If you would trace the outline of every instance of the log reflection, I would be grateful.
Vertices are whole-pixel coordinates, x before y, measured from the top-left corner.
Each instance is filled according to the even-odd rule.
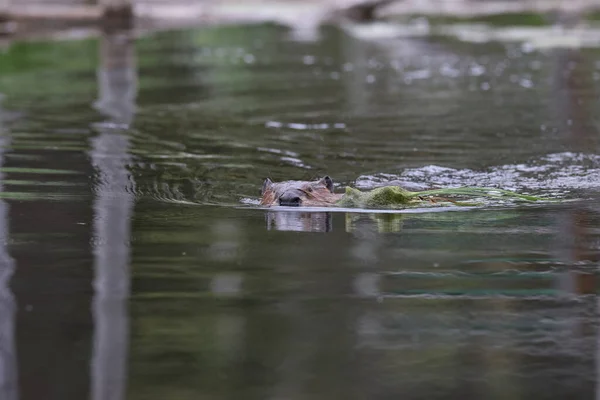
[[[563,140],[572,151],[587,153],[594,145],[597,134],[594,122],[594,113],[589,108],[590,101],[594,94],[594,82],[589,71],[592,64],[579,49],[559,49],[554,52],[555,67],[554,76],[555,93],[559,93],[553,112],[557,113],[563,122],[561,129],[565,134]],[[598,218],[598,210],[582,205],[575,205],[559,222],[559,233],[558,258],[570,267],[558,276],[557,285],[563,292],[576,296],[589,295],[597,295],[597,279],[595,274],[581,271],[577,268],[577,264],[599,261],[598,251],[589,241],[592,222]],[[573,28],[582,22],[582,17],[579,12],[559,13],[556,18],[556,22],[564,27]],[[596,399],[600,399],[600,331],[596,326],[592,326],[597,332],[596,359],[596,369],[598,377],[596,381]],[[583,323],[572,326],[573,335],[582,335],[586,328]],[[596,300],[596,308],[600,311],[600,301]]]
[[[16,357],[15,328],[15,299],[9,286],[10,280],[14,272],[15,266],[14,261],[8,252],[7,245],[9,241],[8,223],[9,209],[8,204],[4,201],[0,199],[0,398],[8,400],[18,400],[18,394],[17,366]],[[4,164],[4,150],[7,146],[8,137],[4,135],[4,130],[2,125],[3,111],[0,103],[0,166]],[[2,182],[4,178],[3,173],[0,173],[0,193],[2,190]]]
[[[124,399],[126,390],[129,328],[128,303],[130,291],[130,221],[134,206],[133,183],[127,169],[131,159],[129,138],[120,128],[127,127],[133,119],[136,90],[136,74],[131,32],[117,32],[102,36],[100,49],[101,66],[98,72],[99,99],[95,106],[110,119],[98,128],[99,135],[92,140],[92,160],[98,175],[94,205],[95,269],[93,315],[95,325],[91,376],[93,400],[115,400]]]
[[[268,230],[289,231],[314,232],[331,232],[333,226],[331,213],[327,212],[310,212],[288,211],[279,211],[275,212],[267,212],[266,218]]]

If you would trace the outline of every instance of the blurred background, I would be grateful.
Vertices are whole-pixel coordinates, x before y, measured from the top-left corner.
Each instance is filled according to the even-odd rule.
[[[0,398],[8,400],[230,399],[530,399],[599,399],[598,267],[600,260],[600,1],[584,0],[365,0],[213,0],[0,0]],[[350,210],[263,209],[257,205],[263,180],[313,179],[330,175],[338,192],[348,185],[366,191],[385,184],[418,187],[486,186],[542,196],[558,202],[526,205],[498,200],[470,209]]]

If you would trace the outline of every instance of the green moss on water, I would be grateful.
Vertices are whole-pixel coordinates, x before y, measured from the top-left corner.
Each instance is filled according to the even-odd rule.
[[[374,189],[369,192],[362,192],[356,189],[350,187],[346,187],[346,191],[344,196],[337,204],[343,207],[379,208],[391,207],[389,206],[405,206],[415,201],[413,193],[397,186],[387,186]]]
[[[511,191],[492,188],[466,187],[429,190],[417,192],[412,192],[397,186],[386,186],[374,189],[368,192],[362,192],[356,189],[350,187],[346,187],[344,196],[338,201],[337,205],[341,207],[354,208],[382,209],[389,208],[405,208],[413,206],[421,207],[434,205],[439,206],[445,206],[449,205],[458,206],[476,206],[481,204],[471,201],[456,201],[438,197],[436,196],[453,197],[458,196],[462,198],[480,198],[503,199],[515,201],[530,202],[536,202],[544,199],[533,196],[519,194]]]

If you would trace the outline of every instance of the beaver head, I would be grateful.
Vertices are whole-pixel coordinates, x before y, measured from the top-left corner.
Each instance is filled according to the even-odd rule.
[[[328,175],[316,181],[287,181],[275,183],[268,179],[264,181],[261,193],[262,198],[260,204],[268,206],[274,206],[278,205],[285,206],[329,206],[335,204],[343,195],[333,193],[333,181]]]

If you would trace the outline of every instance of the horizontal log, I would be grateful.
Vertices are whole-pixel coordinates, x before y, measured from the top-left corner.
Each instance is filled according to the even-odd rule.
[[[499,0],[495,1],[491,0],[474,2],[475,1],[459,1],[447,0],[445,1],[424,1],[420,2],[402,1],[392,3],[382,8],[381,12],[386,15],[413,15],[436,16],[475,17],[479,16],[494,15],[512,13],[545,13],[557,11],[568,12],[581,12],[589,10],[596,10],[600,9],[599,2],[587,0],[541,0],[505,1]]]
[[[51,5],[34,4],[30,5],[13,5],[7,10],[6,15],[7,19],[20,20],[42,19],[49,20],[75,20],[80,21],[93,20],[97,20],[101,18],[103,14],[102,8],[98,6],[88,5]]]
[[[303,1],[277,0],[247,0],[243,2],[233,0],[197,2],[191,4],[168,0],[162,3],[133,0],[133,18],[138,19],[170,23],[197,21],[225,22],[246,21],[272,21],[285,23],[303,18],[318,19],[327,15],[343,16],[345,12],[354,12],[358,10],[366,15],[372,14],[376,17],[384,17],[404,15],[443,16],[472,16],[500,14],[510,12],[535,12],[544,13],[552,11],[561,11],[574,12],[595,9],[600,9],[600,4],[587,0],[493,1],[480,2],[451,0],[421,1],[404,0],[400,1],[376,0],[341,0],[323,1],[307,0]],[[12,3],[8,10],[0,10],[1,20],[41,20],[86,21],[94,22],[102,19],[106,15],[105,8],[95,5],[58,5],[38,4],[24,5],[21,0]]]

